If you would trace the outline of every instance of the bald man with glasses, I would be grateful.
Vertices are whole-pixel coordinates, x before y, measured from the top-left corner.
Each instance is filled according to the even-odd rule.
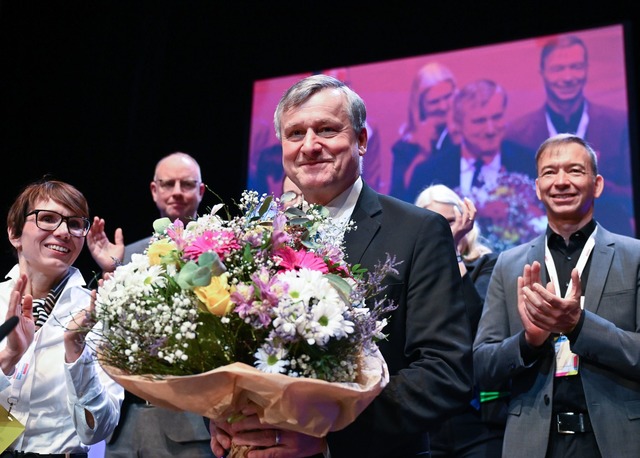
[[[153,406],[129,392],[125,392],[125,396],[120,421],[111,439],[107,441],[105,449],[105,458],[127,458],[133,456],[147,456],[157,458],[182,457],[188,458],[213,457],[209,444],[210,436],[201,417],[190,413],[171,411]],[[175,152],[161,159],[156,166],[153,179],[150,183],[150,191],[161,217],[166,217],[174,221],[179,218],[185,225],[197,217],[198,209],[206,188],[202,181],[200,167],[194,158],[184,152]],[[106,236],[104,219],[95,217],[86,239],[88,247],[94,259],[103,272],[111,272],[121,263],[128,263],[133,253],[143,253],[149,243],[151,236],[142,239],[125,246],[122,231],[119,227],[115,233],[115,243],[111,243]]]

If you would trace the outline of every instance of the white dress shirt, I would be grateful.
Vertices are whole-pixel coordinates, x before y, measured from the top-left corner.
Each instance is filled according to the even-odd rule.
[[[495,187],[501,168],[501,154],[496,154],[490,162],[483,165],[481,169],[480,175],[485,186],[489,189]],[[460,179],[460,189],[464,195],[472,195],[471,191],[471,187],[475,166],[476,158],[471,158],[467,159],[461,156],[460,163],[461,176]]]
[[[102,369],[94,357],[97,335],[92,331],[88,336],[84,351],[75,363],[65,363],[65,352],[63,338],[66,326],[75,314],[89,305],[90,296],[81,273],[71,266],[72,273],[48,320],[36,333],[33,342],[16,367],[16,372],[26,374],[20,379],[0,372],[0,403],[9,411],[8,398],[17,398],[10,411],[25,427],[25,431],[8,448],[12,450],[48,454],[52,453],[87,452],[90,444],[97,443],[111,435],[118,421],[125,390],[114,382]],[[17,264],[7,275],[8,280],[0,283],[0,317],[6,316],[10,294],[19,275],[19,268]],[[93,415],[95,422],[93,430],[86,422],[85,408]],[[0,343],[0,349],[6,345],[6,339]]]
[[[349,221],[354,209],[363,186],[362,178],[360,177],[349,187],[325,206],[329,212],[331,217],[340,225],[345,226]]]

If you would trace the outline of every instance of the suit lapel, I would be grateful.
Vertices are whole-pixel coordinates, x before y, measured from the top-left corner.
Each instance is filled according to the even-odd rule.
[[[602,226],[598,225],[598,229],[596,235],[596,241],[591,260],[587,285],[586,290],[581,293],[585,296],[585,310],[596,313],[599,305],[609,271],[612,263],[614,252],[614,243],[609,234]],[[538,260],[544,263],[544,244],[547,237],[543,234],[531,242],[530,248],[527,254],[527,263],[531,264],[533,261]],[[546,285],[549,279],[546,266],[542,269],[541,278],[542,285]]]
[[[379,219],[382,213],[382,208],[378,198],[375,192],[364,183],[363,188],[356,204],[351,219],[356,223],[356,229],[350,231],[345,234],[345,241],[346,251],[348,255],[349,261],[352,264],[361,262],[363,256],[367,248],[370,244],[381,225]]]
[[[615,250],[615,245],[608,232],[602,226],[598,225],[595,243],[589,270],[588,281],[586,289],[583,293],[585,297],[585,310],[596,313],[599,306],[607,277],[610,270]]]
[[[530,243],[530,247],[527,253],[527,264],[531,265],[535,261],[540,262],[541,266],[541,282],[544,286],[548,283],[549,279],[544,259],[545,259],[545,247],[546,235],[542,233],[542,235],[534,239]]]

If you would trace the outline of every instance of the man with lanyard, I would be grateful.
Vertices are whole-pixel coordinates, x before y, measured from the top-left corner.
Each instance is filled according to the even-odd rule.
[[[600,172],[608,181],[595,214],[601,222],[606,221],[609,229],[625,235],[633,235],[632,214],[632,193],[629,133],[626,112],[615,108],[588,100],[585,93],[589,68],[588,50],[586,44],[577,35],[562,35],[548,39],[541,48],[539,72],[544,86],[545,101],[543,105],[510,122],[506,130],[505,139],[532,152],[547,138],[565,132],[574,133],[588,142],[598,155]]]
[[[640,355],[640,300],[638,293],[640,282],[640,241],[610,232],[596,222],[593,216],[595,199],[603,192],[604,179],[598,172],[595,151],[582,138],[572,134],[558,134],[544,141],[536,153],[537,168],[536,193],[546,209],[548,224],[547,232],[532,241],[501,253],[494,269],[474,346],[474,369],[481,384],[511,382],[511,395],[503,451],[504,457],[517,456],[558,458],[583,457],[636,457],[640,446]]]

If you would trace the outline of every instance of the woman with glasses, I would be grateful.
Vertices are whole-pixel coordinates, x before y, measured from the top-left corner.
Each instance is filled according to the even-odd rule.
[[[10,444],[0,457],[33,456],[86,457],[91,444],[97,443],[110,435],[118,422],[124,390],[105,374],[95,360],[95,335],[85,331],[93,324],[90,320],[94,293],[84,288],[84,280],[80,272],[72,266],[82,249],[91,224],[86,199],[75,187],[61,181],[43,180],[27,185],[10,208],[7,219],[8,235],[18,261],[0,285],[0,317],[19,316],[19,324],[0,344],[0,419],[13,425],[0,433],[0,438]]]

